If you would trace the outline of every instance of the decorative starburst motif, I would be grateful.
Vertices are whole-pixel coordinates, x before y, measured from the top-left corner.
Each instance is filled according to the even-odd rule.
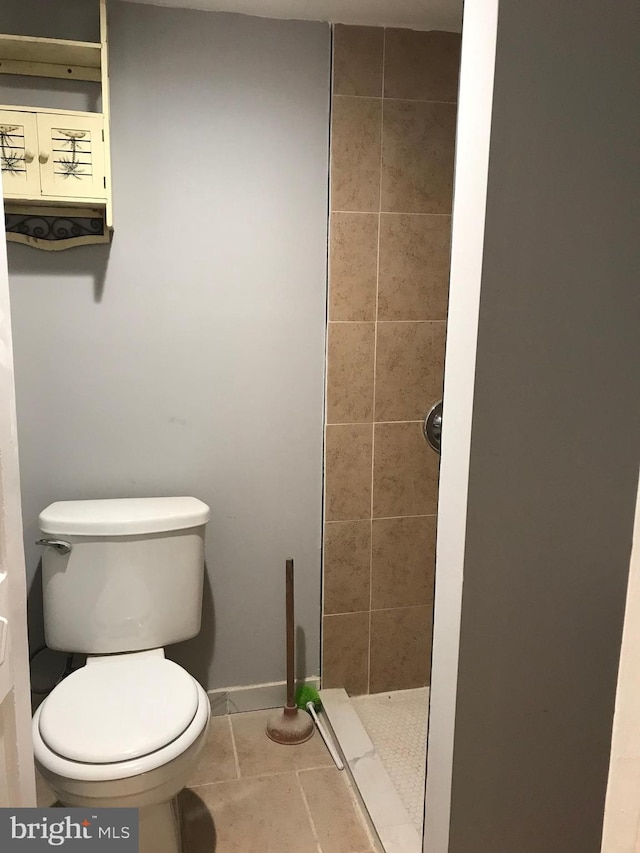
[[[16,147],[13,140],[18,138],[15,132],[19,126],[0,125],[0,159],[1,171],[16,175],[21,171],[20,164],[26,160],[22,149]]]
[[[81,180],[84,172],[78,159],[78,155],[80,148],[80,144],[79,140],[86,136],[86,132],[82,131],[60,130],[61,133],[69,138],[62,143],[70,148],[70,152],[68,157],[61,157],[58,163],[65,179],[71,177]]]
[[[81,179],[82,172],[80,168],[81,164],[75,159],[75,152],[72,152],[71,159],[64,157],[59,160],[58,163],[63,173],[63,178],[73,177],[79,180]]]

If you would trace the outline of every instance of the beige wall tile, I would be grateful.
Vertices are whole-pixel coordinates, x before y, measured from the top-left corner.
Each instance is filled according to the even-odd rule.
[[[459,34],[382,29],[339,25],[335,28],[331,182],[333,212],[331,222],[325,495],[326,501],[324,592],[323,683],[361,694],[369,689],[369,602],[375,610],[378,642],[376,682],[371,691],[427,683],[428,664],[411,652],[414,645],[430,645],[430,629],[417,638],[418,624],[432,607],[433,595],[435,516],[437,501],[439,459],[423,439],[421,422],[431,405],[441,397],[448,291],[456,106],[460,45]],[[371,513],[372,432],[375,428],[372,532]],[[372,356],[375,363],[375,411],[371,411],[372,393]],[[400,664],[394,686],[393,662],[399,654]],[[385,58],[384,101],[380,98]],[[395,635],[407,628],[412,639]]]
[[[365,853],[370,850],[370,844],[361,816],[357,810],[347,785],[345,774],[334,767],[320,770],[302,771],[299,776],[322,850],[332,853]]]
[[[378,305],[378,320],[446,320],[447,314],[449,281],[451,217],[444,215],[382,214],[380,220],[380,239]]]
[[[372,425],[358,425],[335,425],[326,427],[326,440],[325,447],[326,459],[325,482],[326,520],[331,521],[365,519],[370,517],[371,503],[372,429]]]
[[[317,853],[317,848],[296,774],[286,773],[280,775],[238,780],[184,790],[179,797],[181,810],[184,848],[189,853],[252,853],[289,850],[298,853]],[[278,746],[279,751],[285,752],[293,747]]]
[[[440,31],[416,31],[405,29],[386,29],[384,89],[385,97],[434,101],[455,101],[457,97],[461,39],[460,34]]]
[[[375,421],[405,421],[423,419],[432,404],[442,396],[445,332],[445,322],[379,322],[377,331]]]
[[[232,742],[230,722],[228,716],[211,717],[206,744],[200,756],[197,767],[189,781],[190,787],[234,779],[238,778]]]
[[[335,96],[333,100],[331,152],[331,198],[333,210],[354,211],[375,211],[379,210],[381,129],[382,100],[365,98]]]
[[[351,695],[359,695],[367,692],[368,686],[369,620],[369,612],[340,615],[328,615],[323,618],[323,655],[322,684],[323,688],[342,687]]]
[[[384,28],[375,27],[349,26],[338,24],[334,29],[333,66],[333,87],[334,94],[382,97],[382,83]]]
[[[334,321],[374,321],[376,313],[376,295],[378,220],[377,214],[357,213],[333,213],[331,217],[330,248],[329,320]]]
[[[432,606],[419,606],[403,608],[373,611],[371,615],[371,659],[370,692],[374,693],[425,686],[429,683],[432,621]]]
[[[452,201],[456,109],[452,104],[402,101],[385,101],[384,114],[382,176],[382,211],[409,213],[451,213]]]
[[[317,767],[328,766],[332,760],[321,737],[316,734],[305,743],[284,748],[267,737],[265,732],[268,719],[278,711],[268,710],[231,715],[231,719],[241,778],[293,771]]]
[[[375,424],[374,496],[373,501],[373,517],[393,517],[411,515],[435,515],[437,508],[437,496],[439,457],[428,445],[422,436],[422,423]]]
[[[353,612],[367,610],[370,602],[371,521],[367,520],[361,521],[327,522],[325,526],[324,545],[324,612],[328,614]]]
[[[326,419],[328,424],[345,423],[364,423],[372,421],[373,403],[375,323],[329,323],[328,336],[327,410]]]
[[[387,519],[374,519],[372,531],[372,561],[371,580],[372,588],[371,603],[372,609],[377,609],[418,605],[433,605],[433,594],[435,559],[435,538],[436,516]]]

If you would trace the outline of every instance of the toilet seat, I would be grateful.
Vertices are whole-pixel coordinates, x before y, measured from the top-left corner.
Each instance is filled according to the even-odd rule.
[[[66,759],[91,764],[110,764],[142,757],[157,751],[179,737],[193,720],[198,706],[198,693],[194,679],[181,667],[163,657],[151,657],[122,655],[78,669],[62,681],[43,703],[38,728],[43,741],[51,750]]]
[[[208,697],[200,685],[181,667],[163,658],[146,658],[137,669],[142,684],[146,683],[150,690],[147,694],[135,684],[136,670],[131,668],[129,661],[112,659],[106,662],[83,667],[59,684],[35,713],[32,726],[35,757],[44,768],[63,777],[81,781],[105,781],[127,778],[156,769],[178,757],[191,746],[207,726],[211,710]],[[75,744],[73,727],[90,708],[94,713],[101,697],[108,695],[105,686],[110,690],[118,687],[115,697],[128,711],[119,720],[100,711],[84,724]],[[136,715],[135,702],[142,693],[144,706],[148,709],[150,696],[156,700],[160,694],[167,707],[155,705],[153,716],[145,719],[150,732],[143,732],[144,715]],[[102,685],[93,697],[84,692],[98,682]],[[125,676],[132,694],[125,694],[120,676]],[[133,720],[135,733],[126,732],[126,720]],[[180,686],[181,696],[170,695],[167,690],[175,689],[176,684]],[[92,730],[96,736],[95,743],[90,742]],[[76,696],[76,703],[68,704],[70,698]],[[110,761],[106,745],[112,750]],[[120,758],[126,752],[130,753],[128,758]],[[73,678],[71,687],[64,685]],[[91,760],[97,755],[101,761]],[[153,684],[154,675],[159,681]]]

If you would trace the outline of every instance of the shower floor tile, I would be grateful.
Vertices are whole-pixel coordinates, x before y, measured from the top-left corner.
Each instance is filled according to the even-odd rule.
[[[352,697],[351,701],[418,832],[422,833],[426,763],[428,706],[429,688],[423,688],[357,697]]]

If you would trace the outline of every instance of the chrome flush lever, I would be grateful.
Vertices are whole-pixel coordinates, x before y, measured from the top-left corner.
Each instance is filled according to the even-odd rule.
[[[41,539],[36,541],[37,544],[54,548],[59,554],[64,555],[68,554],[72,549],[72,544],[63,540],[49,539]]]

